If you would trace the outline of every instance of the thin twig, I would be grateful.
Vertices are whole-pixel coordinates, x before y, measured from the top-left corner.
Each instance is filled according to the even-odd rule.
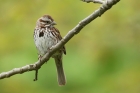
[[[104,0],[81,0],[81,1],[89,3],[91,2],[96,3],[103,4],[104,2]]]
[[[38,69],[36,69],[35,72],[35,77],[34,81],[37,81],[38,79]]]

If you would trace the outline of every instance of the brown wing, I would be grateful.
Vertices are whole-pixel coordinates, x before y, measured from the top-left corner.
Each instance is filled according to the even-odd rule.
[[[53,30],[51,31],[56,31],[58,33],[56,34],[59,40],[63,39],[62,38],[58,29],[54,27],[53,26]],[[64,45],[62,48],[63,53],[66,55],[66,49]]]

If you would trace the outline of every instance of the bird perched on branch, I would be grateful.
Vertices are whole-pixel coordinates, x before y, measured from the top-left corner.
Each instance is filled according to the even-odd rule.
[[[49,53],[50,48],[58,43],[62,38],[58,29],[53,26],[57,24],[56,23],[50,15],[45,15],[43,16],[37,20],[36,26],[34,32],[34,40],[36,47],[38,51],[39,57],[41,57],[47,53],[48,51]],[[66,50],[64,46],[63,47],[54,54],[53,54],[52,58],[54,58],[57,70],[58,80],[58,84],[60,85],[64,85],[66,84],[66,80],[63,68],[62,58],[63,54],[66,54]]]

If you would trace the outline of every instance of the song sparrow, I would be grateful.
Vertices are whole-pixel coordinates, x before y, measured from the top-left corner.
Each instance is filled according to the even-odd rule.
[[[62,38],[58,29],[57,29],[53,26],[56,25],[55,21],[53,19],[50,15],[45,15],[43,16],[37,20],[36,26],[34,32],[34,40],[36,47],[38,51],[39,56],[41,57],[46,53],[48,52],[50,48],[58,43]],[[58,80],[59,85],[65,85],[66,81],[65,76],[63,69],[62,58],[63,53],[66,54],[66,51],[64,45],[62,48],[55,53],[55,54],[51,57],[55,59],[55,63],[57,68]]]

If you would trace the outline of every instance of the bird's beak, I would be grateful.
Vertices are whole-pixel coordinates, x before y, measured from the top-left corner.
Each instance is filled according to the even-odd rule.
[[[53,20],[52,25],[57,25],[55,21],[54,22]]]

